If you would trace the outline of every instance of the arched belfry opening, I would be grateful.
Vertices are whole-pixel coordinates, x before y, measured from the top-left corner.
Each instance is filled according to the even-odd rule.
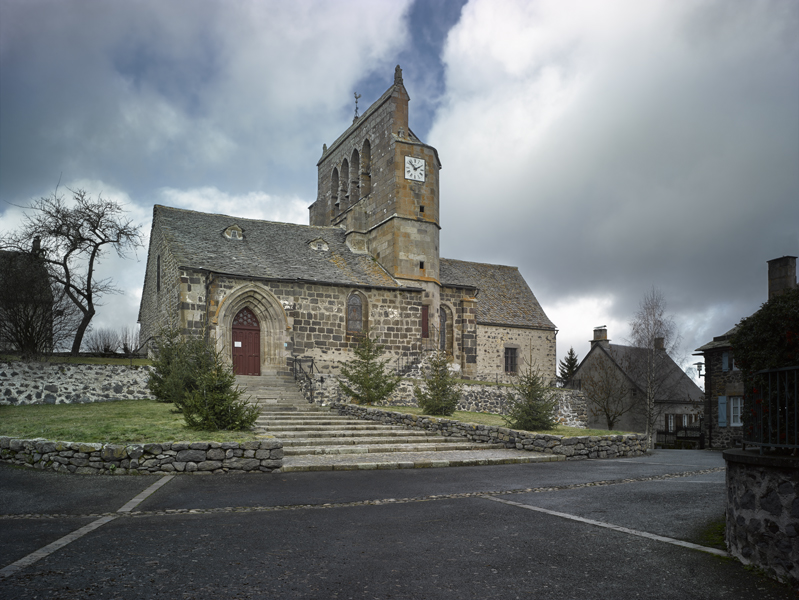
[[[224,299],[219,308],[218,331],[218,341],[233,364],[235,374],[255,375],[285,366],[287,351],[287,317],[281,304],[269,290],[254,284],[246,284],[234,290]],[[245,369],[246,373],[238,369]]]
[[[360,154],[360,193],[361,197],[365,197],[369,195],[371,191],[371,146],[368,139],[364,141]]]
[[[331,176],[331,184],[330,188],[331,198],[331,203],[332,207],[339,207],[339,178],[338,169],[334,167]]]
[[[350,198],[352,204],[356,203],[360,198],[360,155],[356,147],[353,151],[351,156],[350,187]]]
[[[340,202],[342,203],[342,207],[345,208],[348,206],[350,197],[349,194],[349,164],[346,158],[344,159],[341,166],[340,186],[339,193]]]

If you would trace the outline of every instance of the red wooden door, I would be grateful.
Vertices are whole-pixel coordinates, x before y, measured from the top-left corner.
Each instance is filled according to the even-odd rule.
[[[234,318],[232,332],[232,352],[234,373],[238,375],[260,375],[260,326],[257,318],[249,308],[243,307]]]

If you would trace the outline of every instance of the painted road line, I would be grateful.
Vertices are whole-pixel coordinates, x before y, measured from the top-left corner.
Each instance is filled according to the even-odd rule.
[[[696,550],[727,558],[729,555],[724,551],[646,532],[639,531],[607,523],[584,518],[574,515],[553,511],[492,496],[484,496],[485,499],[526,509],[583,523],[614,530],[619,532]]]
[[[94,521],[9,565],[0,570],[0,580],[6,578],[46,557],[67,545],[106,524],[118,518],[117,516],[105,516]],[[165,476],[132,499],[116,512],[120,513],[129,513],[140,503],[172,479],[174,475]]]
[[[125,513],[130,512],[144,500],[176,476],[173,475],[168,475],[163,477],[158,481],[143,491],[123,506],[116,512]]]

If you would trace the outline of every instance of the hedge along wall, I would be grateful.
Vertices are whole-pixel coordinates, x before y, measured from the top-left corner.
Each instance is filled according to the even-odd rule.
[[[398,425],[440,433],[446,436],[463,436],[472,441],[490,443],[500,443],[509,448],[560,455],[566,456],[566,460],[575,460],[640,456],[644,454],[648,445],[646,434],[566,437],[522,431],[501,427],[463,423],[449,419],[409,414],[351,404],[333,403],[332,408],[340,414],[383,423]]]
[[[0,462],[23,465],[39,469],[78,474],[105,474],[184,473],[223,473],[240,471],[251,472],[270,472],[282,468],[283,444],[277,439],[238,443],[232,442],[182,442],[121,445],[56,441],[41,439],[18,439],[0,435]]]
[[[0,365],[0,405],[84,403],[131,399],[153,398],[147,386],[148,377],[153,368],[149,366],[108,365],[7,361],[2,361]]]
[[[475,384],[466,384],[461,387],[461,397],[456,407],[456,411],[484,412],[504,415],[507,411],[507,397],[510,392],[518,397],[511,387],[506,386]],[[557,419],[559,424],[574,427],[587,428],[587,402],[582,392],[565,389],[552,389],[558,400],[558,410]],[[326,405],[336,403],[344,403],[346,399],[338,386],[337,377],[330,375],[314,375],[314,403]],[[417,383],[424,389],[424,383],[414,378],[402,378],[398,387],[385,404],[390,407],[418,406],[413,389]],[[305,397],[310,401],[310,385],[306,379],[299,379]]]

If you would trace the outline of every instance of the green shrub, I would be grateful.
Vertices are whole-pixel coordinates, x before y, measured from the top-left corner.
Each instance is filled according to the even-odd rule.
[[[459,380],[449,369],[449,360],[445,352],[437,351],[431,355],[427,366],[424,371],[424,380],[427,388],[423,391],[418,385],[414,386],[414,391],[418,405],[425,414],[448,416],[453,414],[460,398],[460,387]]]
[[[384,346],[378,344],[366,334],[361,339],[358,345],[354,350],[354,357],[342,365],[341,372],[344,379],[339,379],[338,384],[341,390],[351,398],[356,404],[378,404],[384,401],[396,388],[401,379],[386,370],[386,366],[389,360],[379,360],[383,353]]]
[[[178,411],[182,413],[188,427],[203,430],[239,430],[251,428],[259,414],[259,409],[241,398],[242,393],[235,384],[235,377],[230,366],[225,363],[221,354],[205,336],[181,336],[174,330],[161,332],[157,357],[153,361],[154,369],[148,381],[148,387],[160,402],[173,402]]]
[[[512,428],[527,431],[552,430],[557,424],[557,416],[558,402],[554,392],[547,386],[542,376],[532,366],[520,372],[512,388],[517,394],[507,394],[508,409],[503,418],[508,426]]]
[[[230,368],[222,363],[218,354],[214,351],[217,360],[210,370],[200,374],[196,381],[197,388],[184,394],[180,406],[187,426],[192,429],[213,431],[218,430],[242,430],[251,428],[259,415],[259,409],[241,398],[243,394],[235,384],[235,377]]]

